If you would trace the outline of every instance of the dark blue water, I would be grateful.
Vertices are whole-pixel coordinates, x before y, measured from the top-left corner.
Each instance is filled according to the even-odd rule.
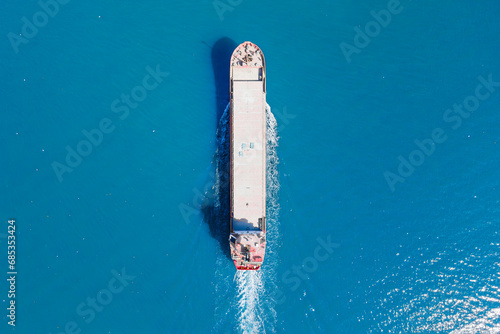
[[[500,234],[500,144],[498,106],[500,102],[500,4],[496,1],[324,1],[308,2],[192,1],[184,3],[145,1],[3,1],[0,5],[0,75],[0,221],[1,303],[0,333],[500,333]],[[227,114],[228,56],[237,44],[248,40],[257,44],[266,55],[268,100],[268,250],[262,271],[237,275],[227,250]],[[7,219],[16,219],[16,327],[8,325]]]

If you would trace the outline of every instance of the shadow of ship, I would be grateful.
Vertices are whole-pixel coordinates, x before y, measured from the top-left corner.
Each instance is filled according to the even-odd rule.
[[[229,101],[229,88],[230,58],[237,45],[234,41],[227,37],[223,37],[216,41],[211,52],[211,60],[214,74],[216,93],[216,119],[217,125]]]
[[[237,45],[231,38],[223,37],[216,41],[211,50],[211,60],[214,73],[214,77],[216,92],[216,104],[215,108],[216,124],[216,152],[214,156],[214,172],[212,192],[206,196],[205,201],[201,209],[204,221],[208,224],[211,236],[219,242],[221,249],[226,256],[231,260],[229,242],[230,194],[229,131],[229,112],[226,108],[229,101],[229,73],[230,57]]]

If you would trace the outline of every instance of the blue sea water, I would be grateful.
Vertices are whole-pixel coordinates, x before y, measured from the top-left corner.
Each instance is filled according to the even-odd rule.
[[[287,1],[81,1],[4,1],[0,2],[0,97],[0,222],[0,310],[0,333],[483,333],[500,333],[500,168],[500,86],[500,20],[500,4],[495,0],[472,1],[386,0],[293,2]],[[265,263],[258,273],[236,273],[227,251],[227,150],[227,56],[236,45],[248,39],[261,47],[267,61],[268,141],[268,242]],[[16,327],[8,325],[7,221],[14,217],[16,227]],[[84,157],[66,157],[72,150],[83,152]]]

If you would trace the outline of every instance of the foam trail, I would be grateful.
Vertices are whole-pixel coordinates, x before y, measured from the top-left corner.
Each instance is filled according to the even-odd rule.
[[[238,291],[237,301],[238,305],[238,328],[241,333],[265,333],[264,320],[266,318],[265,311],[262,307],[261,297],[263,299],[266,297],[262,271],[253,272],[237,272],[235,278]]]
[[[276,264],[278,260],[279,220],[279,206],[278,195],[280,186],[278,175],[278,165],[279,161],[277,153],[278,142],[277,125],[276,121],[269,105],[267,105],[266,112],[267,176],[266,180],[267,186],[267,208],[266,221],[267,229],[266,236],[267,240],[266,255],[264,264],[259,271],[237,271],[232,280],[228,273],[235,270],[234,265],[221,248],[216,260],[215,287],[215,314],[217,321],[213,332],[231,332],[235,330],[240,333],[257,333],[276,332],[277,315],[275,309],[275,301],[269,291],[277,290],[276,277]],[[215,180],[213,189],[215,202],[213,207],[220,215],[221,219],[229,218],[229,207],[224,204],[229,201],[229,192],[223,188],[228,183],[229,127],[229,104],[221,118],[217,132],[217,152],[215,156]],[[234,321],[236,317],[236,328],[229,328]],[[224,242],[228,244],[227,237]]]

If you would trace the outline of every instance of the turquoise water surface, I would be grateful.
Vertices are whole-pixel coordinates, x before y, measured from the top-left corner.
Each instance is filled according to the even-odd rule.
[[[175,2],[146,1],[6,0],[0,3],[0,77],[0,144],[1,150],[0,179],[0,274],[0,333],[500,333],[500,208],[500,61],[500,4],[496,1],[349,0],[304,2],[231,0]],[[268,243],[265,263],[258,273],[236,273],[227,251],[227,137],[228,55],[240,42],[255,42],[264,52],[267,64],[268,140]],[[15,298],[8,297],[8,219],[15,219]],[[15,299],[15,326],[9,325],[8,306]]]

